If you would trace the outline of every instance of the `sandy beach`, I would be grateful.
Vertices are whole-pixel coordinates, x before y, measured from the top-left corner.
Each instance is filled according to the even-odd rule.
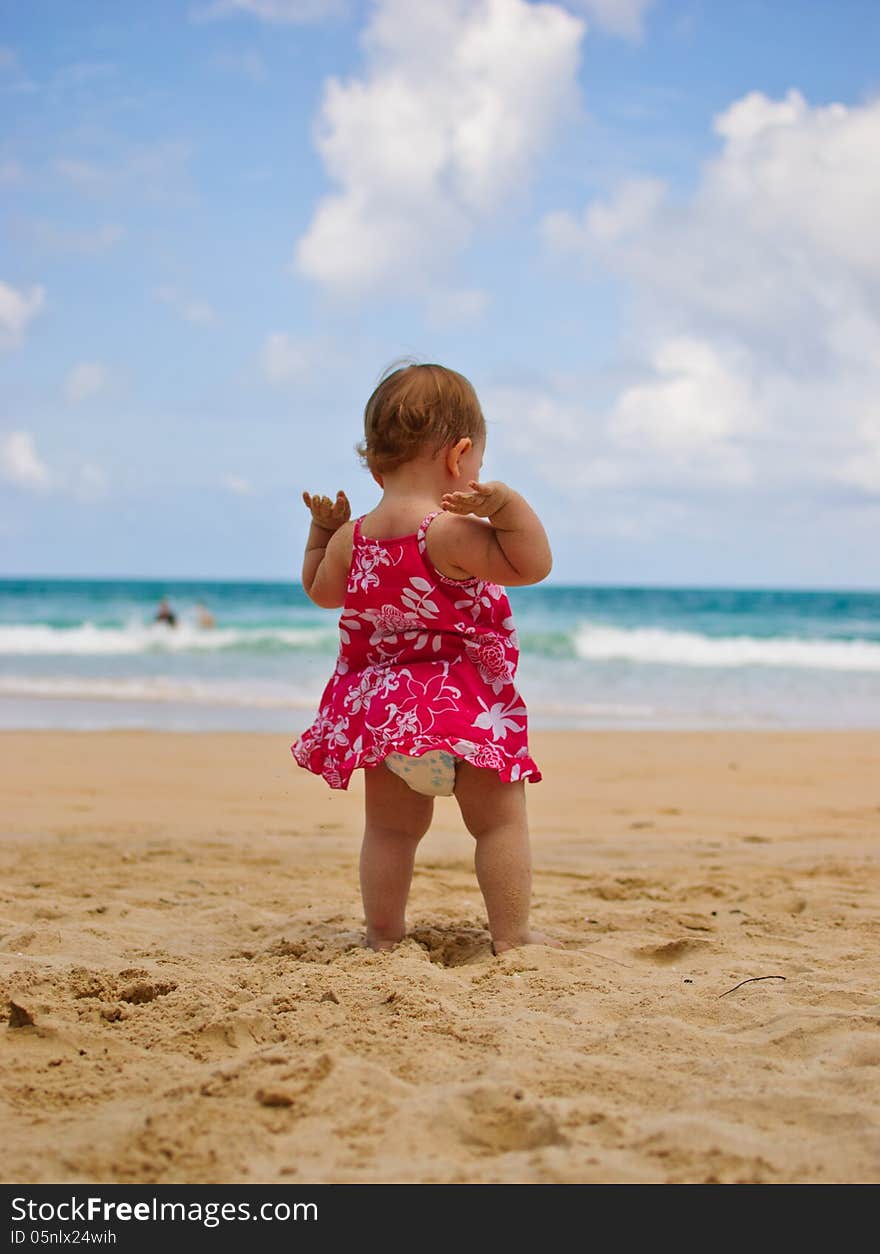
[[[410,937],[390,954],[363,950],[357,872],[363,782],[336,794],[292,764],[286,735],[12,732],[0,736],[2,900],[0,935],[3,1136],[0,1175],[6,1182],[867,1182],[880,1180],[880,769],[880,733],[544,733],[531,739],[546,782],[529,788],[535,866],[534,921],[564,943],[493,956],[473,869],[471,842],[450,799],[436,803],[434,828],[421,846],[409,909]]]

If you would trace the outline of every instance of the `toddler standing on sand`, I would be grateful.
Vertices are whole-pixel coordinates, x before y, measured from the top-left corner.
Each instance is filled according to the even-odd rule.
[[[365,829],[359,867],[368,946],[389,949],[405,936],[405,912],[417,845],[431,823],[434,795],[455,795],[467,828],[476,840],[475,869],[484,898],[495,952],[530,943],[553,943],[529,927],[531,868],[524,784],[542,778],[528,751],[526,709],[514,685],[519,648],[509,603],[501,585],[528,585],[542,581],[552,568],[549,542],[539,518],[521,496],[502,482],[478,482],[486,440],[485,422],[474,389],[462,375],[435,364],[411,365],[386,373],[366,405],[360,455],[384,494],[375,509],[353,521],[343,491],[335,499],[302,493],[312,518],[301,577],[305,591],[318,606],[341,609],[339,659],[321,700],[317,719],[291,748],[296,762],[326,779],[331,788],[346,789],[353,769],[365,767]]]

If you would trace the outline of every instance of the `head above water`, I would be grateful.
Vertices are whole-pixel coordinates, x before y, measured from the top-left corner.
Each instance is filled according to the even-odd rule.
[[[374,475],[383,475],[426,453],[433,455],[467,437],[476,445],[485,441],[485,422],[474,388],[463,375],[439,365],[410,363],[387,371],[367,402],[364,415],[364,440],[355,447],[362,461]]]

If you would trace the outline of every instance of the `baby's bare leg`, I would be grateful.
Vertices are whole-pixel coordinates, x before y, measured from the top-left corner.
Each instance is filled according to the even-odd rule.
[[[543,934],[532,930],[529,925],[531,890],[531,858],[523,781],[504,783],[494,770],[476,768],[464,761],[457,766],[455,794],[465,823],[476,841],[475,862],[478,881],[485,900],[495,953],[530,943],[554,944]]]
[[[374,949],[389,949],[405,936],[405,909],[411,882],[417,845],[429,827],[433,812],[433,798],[417,793],[384,766],[365,770],[366,821],[360,860],[360,880],[366,922],[367,944]]]

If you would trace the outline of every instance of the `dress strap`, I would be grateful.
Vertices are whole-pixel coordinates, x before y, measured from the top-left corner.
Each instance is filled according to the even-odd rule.
[[[365,515],[361,515],[354,520],[353,529],[353,545],[359,544],[361,540],[361,523]]]
[[[417,533],[417,537],[420,548],[424,548],[425,538],[428,527],[435,517],[444,511],[438,509],[428,514],[422,521],[419,526]]]
[[[421,523],[417,533],[418,549],[423,561],[431,573],[446,584],[459,587],[479,583],[474,576],[468,576],[463,579],[454,578],[445,574],[434,566],[427,551],[427,542],[426,535],[428,527],[435,517],[446,511],[439,509],[428,514]]]

